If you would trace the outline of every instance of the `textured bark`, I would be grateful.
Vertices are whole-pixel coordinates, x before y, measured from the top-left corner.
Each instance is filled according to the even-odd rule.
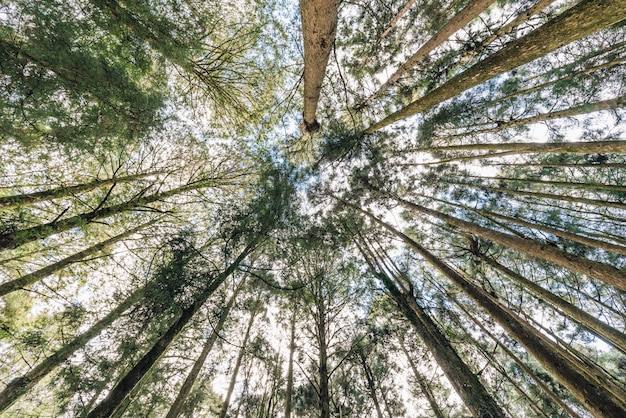
[[[102,418],[109,417],[119,411],[130,394],[141,382],[167,349],[171,343],[200,309],[213,292],[232,274],[243,260],[252,252],[256,245],[253,243],[248,245],[227,269],[211,281],[210,285],[205,289],[192,305],[184,309],[179,317],[155,343],[152,347],[139,361],[111,390],[105,399],[88,414],[86,418]]]
[[[467,6],[456,14],[452,19],[421,47],[397,70],[388,79],[378,90],[364,101],[363,106],[368,105],[402,77],[406,73],[417,65],[421,61],[427,57],[434,49],[440,45],[456,32],[462,28],[475,18],[489,6],[495,0],[472,0]]]
[[[52,355],[48,357],[22,376],[12,380],[0,394],[0,413],[7,409],[21,396],[30,390],[40,381],[44,378],[52,371],[64,362],[89,341],[110,325],[128,309],[143,298],[145,287],[135,291],[103,318],[98,321],[82,334],[76,337],[71,341],[63,346]]]
[[[205,342],[199,356],[195,362],[184,382],[175,400],[172,404],[165,418],[174,418],[178,417],[187,398],[205,362],[207,357],[219,335],[238,294],[243,285],[244,281],[242,281],[235,290],[227,304],[222,310],[217,324],[216,324],[209,337]]]
[[[401,338],[400,343],[401,348],[405,355],[413,373],[415,379],[419,386],[422,393],[427,399],[436,418],[446,418],[440,408],[432,391],[422,375],[418,370],[405,345]]]
[[[492,418],[505,416],[505,414],[493,399],[474,373],[473,374],[469,368],[458,355],[456,351],[429,316],[416,302],[414,297],[400,290],[386,274],[382,273],[375,274],[380,278],[400,309],[410,322],[422,341],[428,348],[459,396],[471,412],[474,417]]]
[[[582,0],[582,1],[527,35],[517,40],[460,74],[452,78],[439,87],[366,129],[364,133],[373,133],[395,122],[414,115],[455,96],[496,76],[541,57],[565,45],[620,21],[626,18],[626,0]]]
[[[205,187],[210,187],[211,182],[203,181],[189,184],[164,192],[146,196],[140,196],[126,202],[114,205],[109,207],[99,208],[91,212],[81,214],[58,220],[48,223],[0,235],[0,250],[5,249],[13,249],[30,242],[48,237],[97,220],[105,218],[124,212],[131,211],[146,205],[181,193],[198,189]]]
[[[300,0],[304,48],[304,108],[303,115],[305,131],[311,133],[320,128],[316,118],[316,111],[329,58],[334,43],[338,17],[339,0]]]
[[[505,129],[541,122],[570,117],[578,116],[590,113],[621,108],[626,104],[625,98],[621,97],[614,98],[602,101],[584,104],[566,109],[514,120],[506,121],[495,121],[497,126],[490,128],[479,129],[457,134],[446,136],[440,139],[447,140],[478,134],[491,133],[495,133]]]
[[[488,312],[491,317],[532,355],[539,361],[542,366],[562,384],[584,405],[596,416],[608,418],[620,418],[626,415],[626,403],[620,400],[626,395],[622,389],[607,383],[605,375],[596,375],[593,370],[581,371],[586,369],[576,357],[562,350],[554,343],[496,300],[487,292],[466,279],[453,269],[416,242],[401,232],[365,211],[352,206],[402,240],[460,288]]]
[[[291,324],[291,329],[289,351],[289,359],[287,375],[287,383],[285,395],[285,418],[291,418],[292,407],[293,385],[293,375],[294,355],[295,351],[296,311],[295,306],[292,313]]]
[[[395,27],[402,16],[408,12],[415,2],[417,0],[408,0],[401,10],[395,15],[382,33],[377,40],[377,44],[381,42]]]
[[[239,370],[241,366],[247,347],[251,330],[255,317],[259,310],[256,309],[251,312],[244,338],[241,344],[241,347],[238,354],[234,369],[232,373],[227,392],[225,399],[220,411],[219,418],[224,418],[226,417],[236,382]]]
[[[78,185],[63,187],[58,187],[53,189],[37,192],[25,194],[0,197],[0,209],[6,209],[18,206],[22,206],[48,200],[71,196],[93,190],[100,187],[117,183],[126,183],[138,180],[153,175],[160,173],[154,172],[107,179],[101,180],[96,180],[86,183]]]
[[[71,264],[81,261],[87,257],[100,251],[120,241],[125,239],[143,229],[157,222],[157,220],[153,220],[109,239],[101,242],[52,264],[13,280],[0,284],[0,297],[9,293],[34,283],[58,271],[63,269]]]
[[[504,233],[463,220],[445,214],[416,204],[397,197],[393,197],[409,210],[423,213],[448,223],[485,239],[542,259],[600,280],[621,290],[626,291],[626,273],[614,267],[563,251],[557,248],[528,239]]]
[[[475,144],[453,145],[437,147],[404,149],[402,153],[411,152],[432,152],[467,151],[509,151],[513,154],[544,153],[626,153],[626,141],[592,141],[590,142],[574,142],[552,143],[531,142],[523,143],[487,143]],[[478,158],[484,158],[483,155]]]
[[[318,304],[317,333],[317,337],[319,349],[318,364],[319,392],[319,396],[320,418],[330,418],[330,405],[329,382],[328,359],[327,349],[326,316],[325,308],[323,302]]]
[[[521,182],[531,184],[554,186],[571,189],[581,189],[589,191],[596,191],[600,190],[613,191],[621,193],[626,193],[626,186],[620,185],[605,184],[599,183],[576,182],[562,181],[546,180],[542,180],[531,178],[494,177],[480,176],[470,176],[473,178],[498,181],[517,182]]]

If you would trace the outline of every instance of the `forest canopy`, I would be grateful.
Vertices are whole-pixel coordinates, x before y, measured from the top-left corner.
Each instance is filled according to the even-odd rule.
[[[0,417],[341,417],[406,418],[593,417],[624,418],[626,409],[626,0],[212,0],[5,0],[0,9]]]

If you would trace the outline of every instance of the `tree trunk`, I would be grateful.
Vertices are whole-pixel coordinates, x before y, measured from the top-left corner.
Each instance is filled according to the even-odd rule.
[[[376,387],[372,373],[364,354],[360,349],[358,354],[364,373],[371,398],[375,406],[378,418],[384,418],[382,412],[378,398],[376,394]]]
[[[0,197],[0,209],[8,209],[17,206],[23,206],[28,205],[42,201],[50,200],[74,195],[78,193],[86,192],[107,185],[118,183],[125,183],[130,182],[153,175],[160,174],[158,172],[139,174],[101,180],[99,179],[83,184],[65,187],[59,187],[52,189],[33,193]]]
[[[329,385],[328,364],[326,322],[326,312],[322,302],[322,304],[318,306],[317,334],[319,349],[318,365],[319,387],[319,396],[320,418],[330,418],[330,402]]]
[[[226,396],[219,415],[219,418],[225,418],[229,407],[231,398],[233,393],[237,378],[238,374],[240,368],[246,351],[249,338],[252,326],[256,315],[259,310],[255,307],[253,311],[251,312],[244,338],[240,348],[234,369],[230,380],[229,385]]]
[[[58,220],[48,223],[0,235],[0,250],[5,249],[14,249],[24,244],[72,229],[97,220],[105,218],[124,212],[133,210],[148,204],[188,191],[199,189],[203,187],[210,187],[212,182],[208,181],[202,181],[189,184],[164,192],[151,195],[145,197],[139,196],[129,201],[104,208],[98,208],[91,212],[77,215],[67,218]]]
[[[172,342],[216,289],[234,272],[239,265],[254,249],[256,244],[251,242],[228,268],[214,279],[191,306],[184,309],[179,317],[161,337],[156,341],[152,347],[139,361],[111,390],[105,399],[87,415],[87,418],[102,418],[109,417],[118,411],[135,387],[140,384],[151,368],[155,365]]]
[[[291,329],[289,351],[289,359],[287,375],[287,382],[285,396],[285,418],[291,418],[293,389],[293,370],[295,347],[296,316],[296,310],[294,306],[291,321]]]
[[[159,220],[155,219],[107,240],[101,242],[52,264],[13,280],[0,284],[0,296],[3,296],[14,291],[34,283],[58,271],[63,269],[71,264],[81,261],[87,257],[100,251],[134,234],[139,231],[152,225]]]
[[[496,181],[500,182],[501,181],[543,185],[552,186],[556,186],[562,188],[585,190],[594,192],[600,190],[612,191],[620,193],[626,193],[626,186],[609,184],[596,183],[576,182],[549,180],[543,180],[531,178],[494,177],[472,175],[468,178]]]
[[[583,0],[577,4],[527,35],[517,40],[458,75],[452,78],[431,92],[366,129],[363,133],[373,133],[397,121],[414,115],[453,97],[470,88],[478,85],[496,76],[541,57],[565,45],[620,21],[626,18],[626,0]]]
[[[60,348],[52,355],[44,360],[21,377],[13,379],[0,394],[0,413],[8,408],[21,396],[30,390],[40,381],[74,354],[80,348],[119,318],[125,311],[144,297],[146,286],[135,291],[103,318],[98,321],[82,334],[76,337],[71,341]]]
[[[395,71],[383,85],[373,94],[363,102],[363,106],[367,106],[401,78],[405,74],[428,56],[431,52],[445,41],[456,32],[462,28],[475,18],[489,6],[495,0],[472,0],[465,8],[460,11],[432,37],[410,57],[407,60],[399,69]]]
[[[416,302],[414,297],[400,290],[385,273],[377,272],[376,275],[381,279],[400,309],[413,326],[422,341],[426,345],[457,393],[471,412],[474,417],[490,418],[505,417],[504,413],[485,388],[474,373],[473,374],[469,368],[458,355],[456,351],[427,314]]]
[[[626,273],[612,266],[598,262],[566,252],[546,244],[539,243],[533,240],[504,233],[453,217],[431,209],[407,201],[396,196],[392,197],[410,210],[426,214],[488,240],[556,264],[599,280],[626,292]]]
[[[469,144],[422,148],[414,148],[402,150],[401,153],[414,152],[427,152],[431,153],[436,152],[465,151],[496,151],[501,150],[517,154],[542,153],[579,153],[583,154],[600,153],[626,153],[626,141],[591,141],[589,142],[573,142],[551,143],[532,142],[522,143],[491,143]],[[480,158],[485,158],[485,156],[477,156]]]
[[[205,362],[207,357],[219,335],[238,294],[246,280],[242,280],[242,282],[238,285],[226,306],[222,310],[218,322],[212,331],[209,337],[204,344],[199,357],[198,357],[185,380],[175,400],[172,404],[165,418],[176,418],[179,414]]]
[[[418,370],[406,347],[402,338],[399,338],[400,345],[407,359],[412,371],[416,381],[418,384],[422,393],[427,399],[436,418],[446,418],[440,408],[432,391],[422,375]]]
[[[407,13],[410,8],[412,7],[416,0],[408,0],[406,4],[402,8],[392,19],[383,32],[379,37],[375,43],[378,44],[393,30],[402,16]]]
[[[480,129],[457,134],[450,135],[440,138],[444,141],[476,134],[493,133],[506,129],[519,126],[558,119],[577,116],[599,111],[616,109],[624,107],[626,100],[622,97],[619,97],[592,103],[587,103],[569,108],[515,120],[489,122],[497,125],[496,127]]]
[[[319,125],[316,119],[316,111],[328,62],[335,38],[338,16],[339,0],[300,0],[300,4],[304,47],[304,110],[303,114],[304,124],[303,132],[312,133],[319,129]]]
[[[516,315],[509,309],[499,303],[489,294],[466,279],[423,247],[401,232],[370,214],[353,206],[374,221],[401,239],[466,293],[488,312],[490,316],[531,354],[540,362],[544,368],[558,380],[584,405],[595,415],[607,418],[619,418],[626,415],[626,403],[621,401],[626,396],[621,389],[614,386],[607,387],[606,376],[600,376],[587,372],[581,372],[584,368],[576,358],[561,350],[552,342]]]

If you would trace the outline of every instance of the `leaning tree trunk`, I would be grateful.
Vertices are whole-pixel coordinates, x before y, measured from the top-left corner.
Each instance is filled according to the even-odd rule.
[[[594,371],[586,370],[578,359],[562,350],[554,343],[496,300],[487,292],[466,279],[445,263],[416,242],[401,232],[362,209],[351,206],[401,239],[466,293],[488,312],[491,317],[532,355],[538,360],[540,364],[564,386],[584,405],[596,416],[608,418],[620,418],[626,416],[626,401],[622,401],[626,396],[622,389],[607,383],[606,376],[596,375]]]
[[[204,187],[208,187],[212,184],[211,181],[200,181],[176,188],[168,191],[147,196],[140,196],[125,202],[108,207],[98,208],[90,212],[77,215],[21,230],[11,232],[0,235],[0,250],[5,249],[13,249],[30,242],[48,237],[97,220],[105,218],[124,212],[131,211],[146,205],[184,192],[198,189]]]
[[[192,305],[184,309],[179,317],[159,339],[154,343],[152,347],[139,361],[111,390],[105,399],[88,414],[86,418],[106,418],[118,412],[130,394],[141,382],[165,352],[172,342],[200,309],[213,292],[236,270],[239,265],[254,249],[256,244],[251,242],[227,269],[215,278],[196,300]]]
[[[418,205],[395,196],[393,198],[410,210],[426,214],[488,240],[514,249],[597,279],[626,292],[626,273],[614,267],[563,251],[557,248],[528,239],[504,233],[488,228]]]
[[[376,391],[376,387],[373,375],[371,369],[368,364],[365,356],[361,349],[358,354],[363,370],[366,380],[368,389],[370,393],[370,396],[375,406],[376,412],[378,418],[384,418],[382,412]]]
[[[304,45],[304,97],[303,132],[311,134],[319,129],[319,124],[316,119],[316,111],[328,62],[335,38],[338,18],[339,0],[300,0],[300,4]]]
[[[419,386],[422,393],[427,399],[436,418],[446,418],[441,410],[431,389],[420,372],[418,370],[406,347],[402,338],[399,338],[400,345],[408,361],[412,371],[415,379]]]
[[[198,357],[183,384],[175,400],[172,404],[165,418],[174,418],[178,417],[187,398],[205,362],[207,357],[224,325],[237,296],[245,281],[243,279],[234,292],[227,304],[222,310],[217,324],[213,329],[209,337],[204,344],[199,357]]]
[[[239,370],[241,366],[247,347],[252,326],[257,313],[258,313],[258,309],[256,306],[252,312],[251,312],[244,338],[241,345],[235,365],[234,369],[232,373],[227,392],[225,399],[220,411],[219,418],[225,418],[228,411],[230,405],[230,401],[233,393],[237,378]]]
[[[397,70],[383,84],[380,88],[363,102],[363,106],[367,106],[401,78],[405,74],[413,68],[424,59],[436,48],[440,45],[456,32],[462,28],[475,18],[489,6],[495,0],[472,0],[466,7],[454,15],[454,17],[424,44]]]
[[[402,153],[411,152],[431,152],[472,151],[507,151],[516,154],[541,153],[580,153],[584,154],[595,153],[621,153],[626,152],[626,141],[592,141],[588,142],[572,142],[550,143],[533,142],[519,143],[505,143],[507,142],[454,145],[435,147],[406,149],[401,151]]]
[[[421,112],[505,72],[532,61],[545,55],[565,45],[620,21],[626,18],[626,0],[583,0],[527,35],[517,40],[458,75],[452,78],[439,87],[366,129],[363,133],[373,133],[393,123]]]
[[[0,394],[0,413],[7,409],[21,396],[30,390],[40,381],[69,358],[89,341],[110,325],[117,319],[128,309],[143,298],[145,293],[146,287],[134,291],[134,292],[108,314],[93,325],[89,329],[66,344],[22,376],[12,380]]]
[[[0,284],[0,296],[3,296],[14,291],[37,282],[42,279],[74,263],[79,262],[87,257],[100,251],[128,237],[145,228],[150,226],[158,221],[158,218],[123,233],[101,242],[52,264],[25,275],[19,278]]]
[[[291,333],[289,349],[289,359],[287,375],[287,383],[285,395],[285,418],[291,418],[292,405],[293,387],[293,371],[295,347],[296,316],[296,311],[295,306],[292,313],[291,324]]]

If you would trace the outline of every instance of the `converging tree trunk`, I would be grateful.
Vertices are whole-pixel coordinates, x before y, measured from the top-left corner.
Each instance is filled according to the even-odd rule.
[[[363,133],[373,133],[395,122],[421,112],[498,75],[541,57],[565,45],[622,20],[626,18],[626,0],[583,0],[577,4],[527,35],[519,39],[446,82],[429,93],[367,128]]]

